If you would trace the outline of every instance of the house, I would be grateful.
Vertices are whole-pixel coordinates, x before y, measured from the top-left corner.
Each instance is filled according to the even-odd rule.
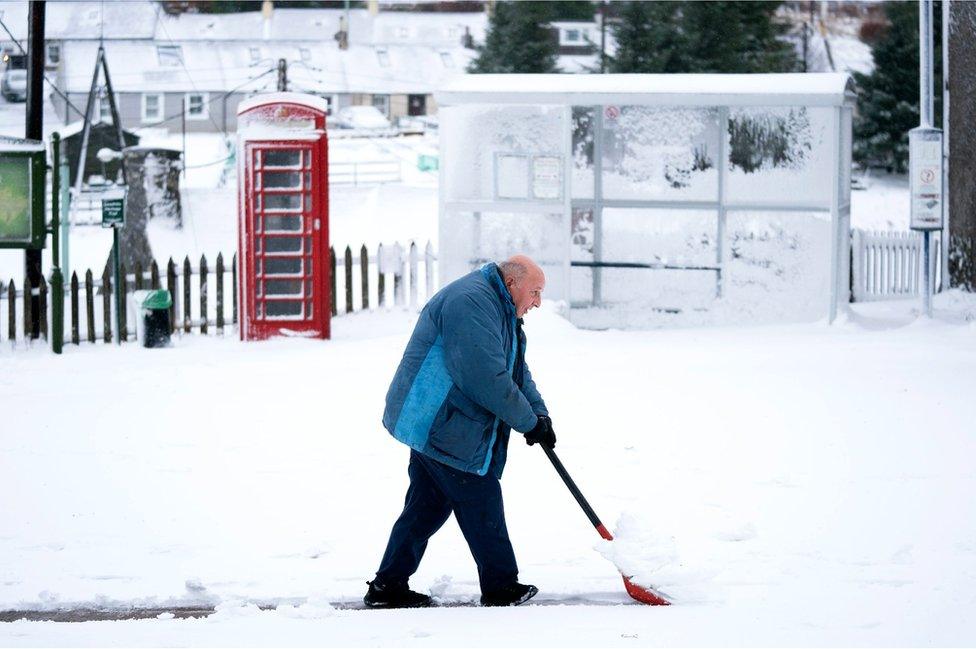
[[[279,78],[288,90],[313,93],[326,99],[333,110],[351,105],[374,105],[394,121],[401,116],[436,113],[433,90],[464,71],[476,52],[464,42],[483,41],[487,20],[483,11],[455,12],[372,11],[368,9],[273,9],[268,1],[262,11],[225,14],[167,14],[159,3],[141,2],[47,2],[46,31],[47,76],[68,98],[51,95],[58,115],[66,124],[78,120],[84,112],[99,45],[103,46],[124,127],[160,127],[179,131],[184,125],[187,131],[229,132],[236,129],[236,106],[250,95],[279,89]],[[4,3],[5,23],[18,26],[13,35],[21,41],[26,35],[26,2]],[[108,120],[108,100],[103,96],[96,101],[95,112]]]

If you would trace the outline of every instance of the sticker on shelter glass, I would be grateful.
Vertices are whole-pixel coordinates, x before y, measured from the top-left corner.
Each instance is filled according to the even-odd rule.
[[[551,156],[534,156],[532,163],[532,172],[533,176],[532,189],[533,197],[539,199],[559,199],[561,195],[561,161],[559,157]]]
[[[498,198],[521,199],[529,199],[529,166],[530,162],[528,156],[523,155],[499,154],[496,159],[496,194]]]

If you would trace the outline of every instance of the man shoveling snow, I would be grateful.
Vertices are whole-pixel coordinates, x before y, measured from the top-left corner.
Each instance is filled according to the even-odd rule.
[[[526,365],[522,316],[540,305],[546,279],[541,268],[527,256],[518,255],[501,264],[489,263],[441,289],[423,309],[389,389],[383,419],[384,426],[394,437],[412,448],[408,469],[410,480],[403,511],[393,527],[381,565],[363,600],[369,607],[418,607],[431,605],[431,597],[408,589],[408,579],[416,572],[430,537],[454,514],[478,567],[483,606],[519,605],[537,594],[537,587],[519,583],[517,565],[506,527],[500,484],[511,429],[524,433],[527,443],[553,448],[556,440],[547,409]]]

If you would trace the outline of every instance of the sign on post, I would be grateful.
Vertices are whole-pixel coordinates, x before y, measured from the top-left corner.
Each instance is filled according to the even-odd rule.
[[[106,195],[101,199],[102,207],[102,227],[123,227],[125,223],[125,191]]]
[[[911,213],[910,226],[912,230],[941,230],[943,226],[943,134],[941,130],[927,127],[919,127],[909,131]]]
[[[0,136],[0,249],[16,248],[23,249],[41,249],[45,246],[44,208],[46,177],[46,156],[44,142]]]

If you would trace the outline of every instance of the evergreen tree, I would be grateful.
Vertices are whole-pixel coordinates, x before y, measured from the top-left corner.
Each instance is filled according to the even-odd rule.
[[[607,58],[607,71],[615,73],[672,73],[686,71],[688,67],[687,44],[679,21],[682,2],[663,1],[659,2],[627,2],[620,10],[619,19],[611,28],[617,47],[615,55]]]
[[[792,45],[781,38],[787,28],[774,18],[781,1],[681,1],[661,2],[628,2],[621,8],[618,22],[612,28],[617,44],[617,54],[610,61],[610,70],[614,72],[705,72],[728,73],[778,72],[793,71],[797,66],[796,55]]]
[[[919,125],[919,47],[918,2],[891,2],[883,6],[889,24],[882,35],[872,48],[875,67],[870,76],[855,72],[854,77],[858,87],[858,115],[854,125],[854,159],[861,164],[883,166],[894,172],[905,173],[908,163],[908,131]],[[935,71],[940,73],[941,53],[940,8],[937,3],[934,12],[934,55]],[[941,93],[935,93],[935,125],[941,124]],[[941,74],[937,74],[933,83],[936,89],[941,88]]]
[[[740,73],[788,72],[797,69],[797,58],[793,46],[781,38],[788,27],[776,21],[775,14],[781,1],[734,1],[687,2],[682,9],[682,27],[688,38],[689,72]]]
[[[558,72],[556,65],[558,43],[548,24],[553,19],[552,6],[548,2],[524,0],[520,1],[509,0],[497,2],[490,20],[484,45],[477,47],[478,56],[469,65],[468,71],[475,73],[543,73]]]

